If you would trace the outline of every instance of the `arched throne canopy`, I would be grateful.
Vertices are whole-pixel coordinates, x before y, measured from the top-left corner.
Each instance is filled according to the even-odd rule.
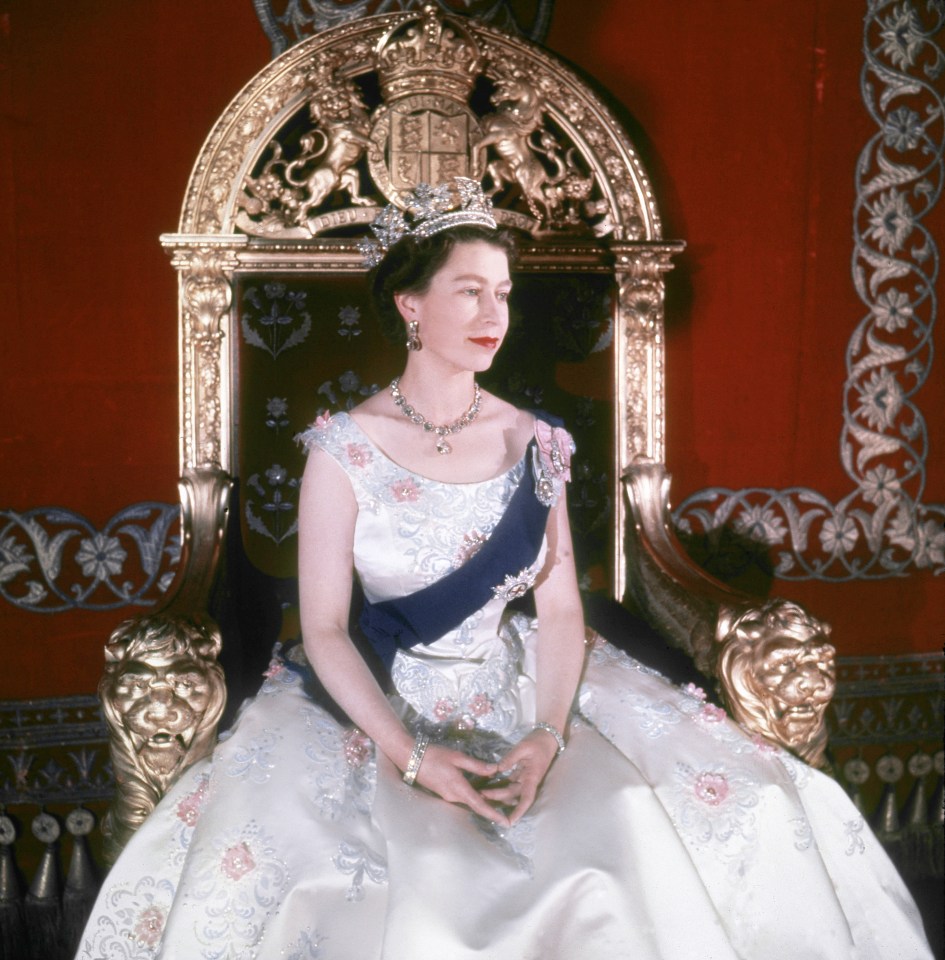
[[[522,270],[558,274],[582,271],[612,277],[613,392],[611,492],[616,530],[622,529],[621,472],[639,457],[663,461],[663,274],[681,243],[663,243],[656,201],[640,158],[613,112],[571,69],[537,45],[467,19],[446,17],[428,7],[422,12],[366,18],[329,30],[293,47],[268,65],[238,94],[214,126],[201,151],[188,186],[178,234],[162,237],[181,276],[181,468],[215,467],[236,476],[233,360],[234,278],[244,272],[345,274],[363,270],[356,242],[385,203],[404,204],[406,194],[420,182],[437,182],[456,175],[480,178],[495,201],[497,220],[523,234]],[[613,536],[613,586],[623,581],[621,536]]]

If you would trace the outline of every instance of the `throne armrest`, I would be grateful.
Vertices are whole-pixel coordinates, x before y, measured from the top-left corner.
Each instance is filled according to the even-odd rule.
[[[124,622],[112,632],[105,649],[106,668],[98,689],[109,733],[110,751],[116,782],[116,797],[103,822],[108,858],[114,857],[184,770],[212,750],[226,698],[223,672],[217,661],[222,634],[206,608],[218,565],[231,488],[231,478],[217,467],[187,469],[179,482],[183,534],[182,569],[167,600],[157,611]]]
[[[835,689],[835,650],[829,641],[830,626],[808,614],[800,605],[780,598],[763,600],[746,595],[712,578],[687,557],[670,525],[669,478],[662,463],[641,460],[631,465],[623,475],[631,515],[627,526],[628,592],[642,613],[670,644],[687,652],[701,672],[715,680],[732,717],[750,731],[789,750],[814,766],[823,766],[827,740],[825,713]]]

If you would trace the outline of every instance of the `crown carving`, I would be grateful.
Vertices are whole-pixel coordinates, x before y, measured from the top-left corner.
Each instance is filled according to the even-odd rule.
[[[389,103],[409,95],[435,93],[464,103],[471,92],[482,63],[480,50],[471,33],[454,18],[439,18],[434,7],[427,5],[420,14],[401,22],[384,37],[378,46],[375,62],[384,99]]]

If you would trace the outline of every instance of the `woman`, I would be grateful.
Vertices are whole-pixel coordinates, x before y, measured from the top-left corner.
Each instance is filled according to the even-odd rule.
[[[191,768],[135,836],[109,877],[86,932],[81,957],[404,958],[586,960],[720,958],[929,958],[916,909],[880,846],[837,785],[769,744],[750,738],[695,688],[679,689],[601,641],[586,651],[564,495],[572,440],[559,424],[516,408],[477,387],[476,375],[488,369],[508,328],[509,247],[476,183],[457,180],[455,188],[419,189],[410,221],[390,207],[375,223],[373,287],[382,321],[408,346],[402,376],[349,413],[321,419],[301,437],[310,454],[300,500],[300,587],[304,644],[276,659],[260,692],[210,758]],[[348,633],[353,568],[366,595],[360,626],[382,668],[380,682]],[[309,664],[350,723],[341,724],[307,693]],[[507,604],[531,588],[538,620],[508,611]]]

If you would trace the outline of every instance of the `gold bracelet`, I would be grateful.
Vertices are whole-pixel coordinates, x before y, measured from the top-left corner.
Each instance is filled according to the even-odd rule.
[[[553,736],[557,744],[556,757],[564,752],[566,745],[564,738],[560,732],[550,723],[543,721],[538,721],[533,725],[533,730],[543,730]]]
[[[423,759],[424,754],[430,741],[430,737],[421,732],[417,736],[403,776],[403,781],[408,785],[413,785],[415,781]]]

